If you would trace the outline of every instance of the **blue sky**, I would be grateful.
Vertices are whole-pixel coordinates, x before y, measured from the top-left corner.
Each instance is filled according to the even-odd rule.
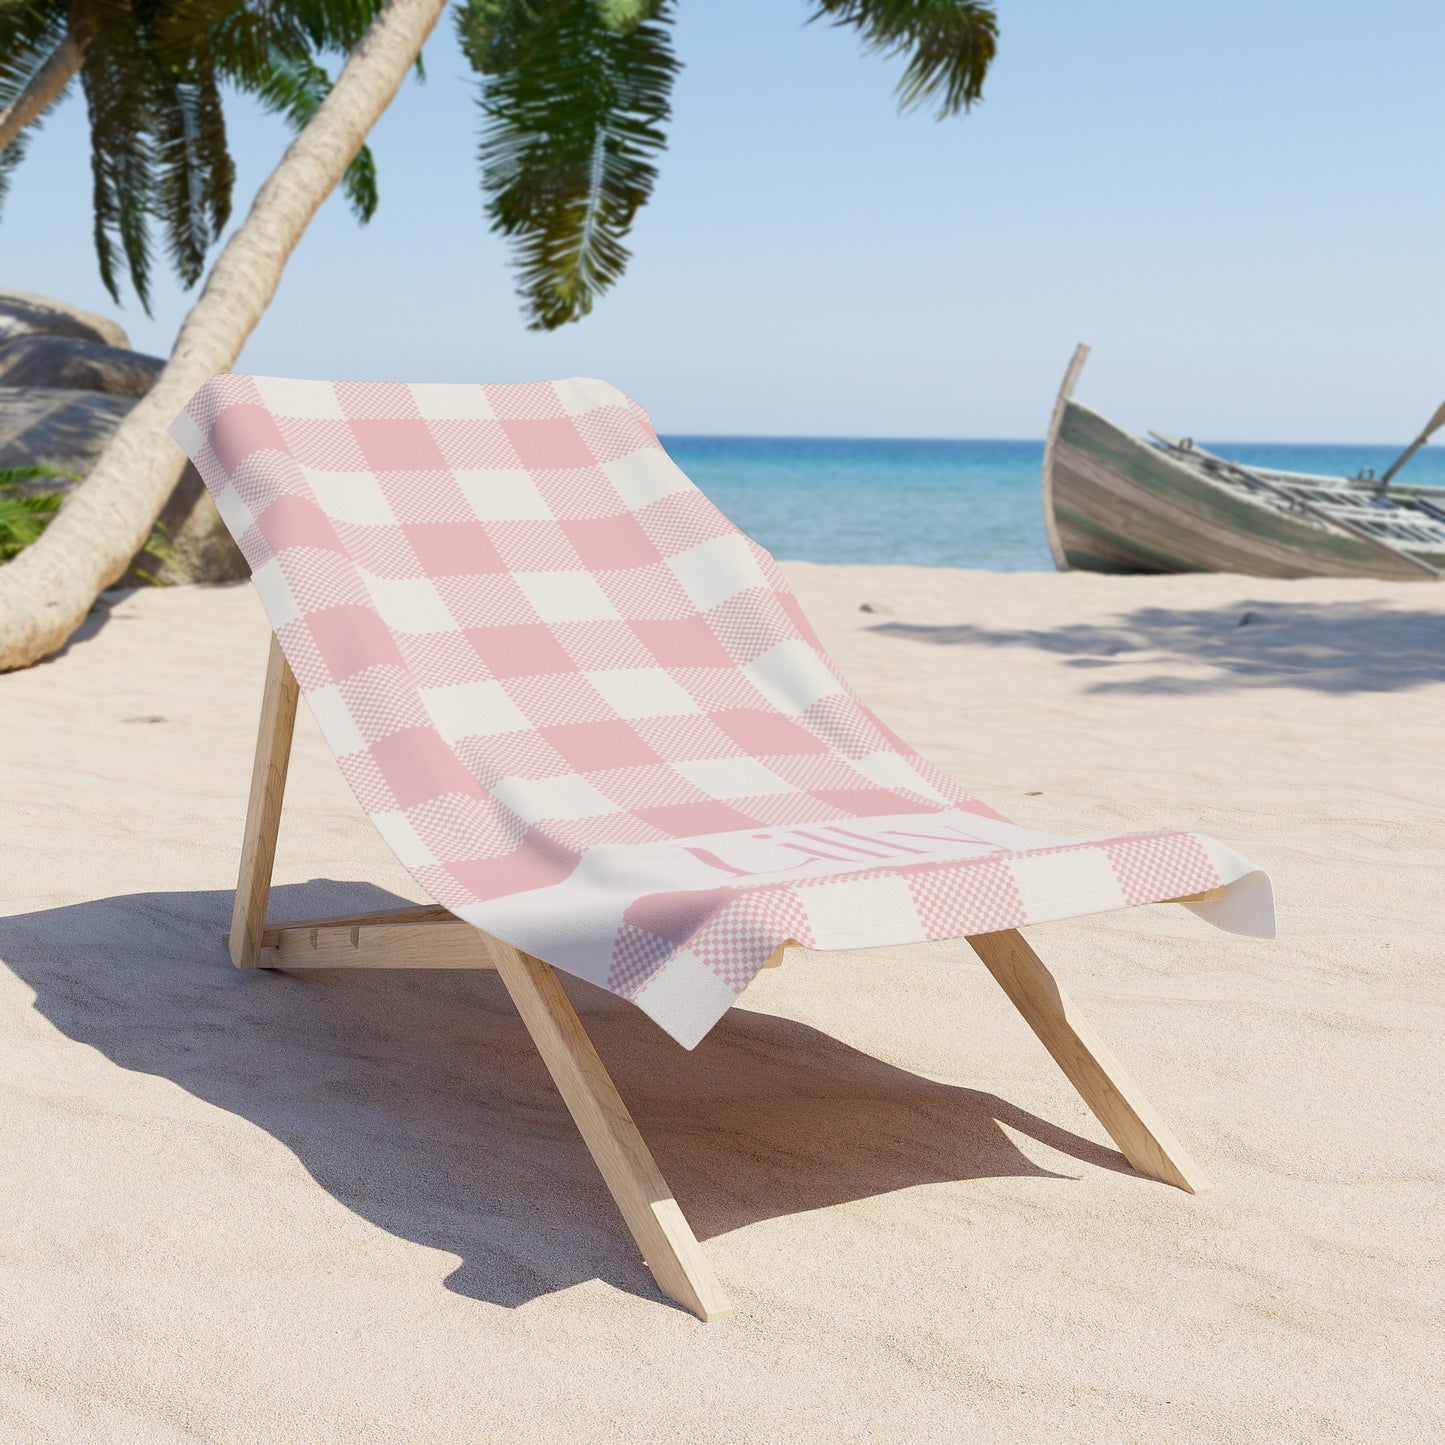
[[[427,48],[428,82],[410,81],[372,136],[383,202],[375,222],[361,229],[334,199],[315,220],[238,369],[304,376],[504,380],[583,374],[605,376],[638,397],[663,431],[813,435],[1029,437],[1042,435],[1058,378],[1077,339],[1096,348],[1079,396],[1127,424],[1232,440],[1403,441],[1445,395],[1445,211],[1440,180],[1445,126],[1445,9],[1435,0],[1379,0],[1367,8],[1331,0],[1223,0],[1205,7],[1121,0],[1091,7],[1000,2],[1001,50],[980,108],[953,122],[897,116],[891,94],[899,63],[862,55],[853,33],[806,25],[807,0],[679,0],[676,111],[657,195],[634,229],[630,273],[584,322],[547,336],[524,330],[502,242],[487,232],[476,175],[474,88],[446,18]],[[75,94],[35,141],[0,222],[0,284],[56,294],[113,313],[92,260],[83,101]],[[283,127],[239,102],[230,109],[240,215],[286,143]],[[150,321],[131,298],[119,314],[139,349],[168,351],[188,299],[162,279]]]

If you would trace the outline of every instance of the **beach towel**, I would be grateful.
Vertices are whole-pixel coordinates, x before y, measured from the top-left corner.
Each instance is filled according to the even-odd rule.
[[[504,385],[319,382],[229,374],[208,380],[173,425],[252,569],[254,585],[315,720],[362,807],[421,889],[456,916],[548,963],[632,1001],[686,1048],[696,1044],[785,941],[827,951],[963,937],[1210,892],[1189,908],[1235,933],[1273,935],[1270,881],[1231,848],[1195,832],[1155,830],[1078,840],[1016,826],[923,758],[879,720],[839,676],[770,554],[736,527],[671,461],[641,407],[609,383],[588,379]],[[1029,698],[1019,696],[1018,727],[1028,728]]]

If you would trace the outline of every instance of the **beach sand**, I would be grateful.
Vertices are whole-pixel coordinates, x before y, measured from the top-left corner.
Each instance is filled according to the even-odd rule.
[[[790,565],[788,573],[846,675],[888,724],[1019,823],[1082,834],[1177,826],[1209,831],[1273,872],[1282,937],[1267,943],[1223,934],[1171,906],[1031,929],[1031,940],[1216,1185],[1196,1198],[1133,1174],[965,944],[935,944],[873,954],[790,955],[689,1055],[627,1005],[579,984],[570,991],[737,1309],[706,1327],[658,1295],[494,974],[238,974],[223,954],[268,629],[249,587],[131,592],[93,620],[61,659],[0,680],[5,763],[0,802],[0,1440],[114,1442],[854,1441],[1426,1441],[1444,1436],[1441,941],[1445,933],[1445,587],[1224,577],[1118,578]],[[418,894],[355,805],[303,708],[283,823],[272,916],[314,916]]]

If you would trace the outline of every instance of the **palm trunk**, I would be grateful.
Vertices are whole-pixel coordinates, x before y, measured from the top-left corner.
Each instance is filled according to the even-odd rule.
[[[89,475],[37,541],[0,569],[0,670],[25,667],[61,647],[83,620],[99,592],[120,577],[147,536],[182,471],[185,457],[165,430],[204,379],[230,368],[276,291],[286,263],[310,221],[393,98],[445,6],[447,0],[388,0],[346,63],[334,87],[258,193],[248,217],[227,242],[197,302],[184,321],[168,363],[149,392],[122,421]]]
[[[68,34],[12,104],[0,114],[0,152],[4,149],[54,102],[80,68],[83,56],[82,48],[72,34]]]

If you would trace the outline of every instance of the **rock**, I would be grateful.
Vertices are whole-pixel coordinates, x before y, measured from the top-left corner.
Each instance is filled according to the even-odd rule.
[[[137,398],[62,388],[0,386],[0,469],[43,462],[86,476],[118,423],[134,405]],[[173,568],[142,552],[131,564],[148,576],[165,583],[230,581],[247,577],[250,570],[220,518],[194,467],[189,463],[160,518],[178,565]],[[56,478],[44,478],[19,484],[23,490],[36,493],[67,493],[77,484]],[[116,587],[138,586],[138,579],[128,574]]]
[[[100,454],[117,424],[135,404],[136,398],[62,388],[38,387],[0,387],[0,469],[42,463],[52,465],[85,476]],[[52,478],[24,484],[24,489],[43,493],[69,489]]]
[[[882,615],[893,615],[895,609],[886,603],[866,601],[859,606],[859,612]]]
[[[37,334],[71,337],[121,349],[129,349],[129,341],[124,329],[111,320],[48,296],[0,288],[0,338]]]
[[[74,337],[33,333],[0,340],[0,387],[42,387],[86,390],[137,399],[148,391],[165,364],[162,359]]]
[[[126,333],[116,323],[49,297],[0,289],[0,469],[47,463],[83,477],[89,473],[122,418],[150,388],[165,362],[131,351]],[[243,580],[250,572],[193,466],[189,462],[159,519],[175,561],[171,566],[142,551],[132,562],[132,568],[161,583]],[[78,484],[60,478],[41,478],[19,484],[26,492],[66,494]],[[120,589],[140,584],[130,572],[114,585]]]

